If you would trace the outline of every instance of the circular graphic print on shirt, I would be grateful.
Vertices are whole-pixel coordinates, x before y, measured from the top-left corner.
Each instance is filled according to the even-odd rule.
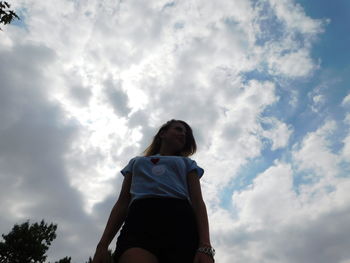
[[[157,166],[153,166],[152,171],[152,173],[156,175],[160,175],[164,174],[165,170],[166,170],[164,165],[155,165]]]

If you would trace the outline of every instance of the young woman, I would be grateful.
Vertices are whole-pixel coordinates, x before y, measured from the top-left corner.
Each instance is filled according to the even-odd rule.
[[[121,172],[124,177],[122,188],[118,200],[112,210],[105,229],[97,248],[92,263],[103,263],[107,262],[109,244],[124,223],[117,241],[116,250],[114,254],[114,261],[120,263],[214,263],[214,250],[211,246],[209,235],[208,217],[205,204],[202,197],[199,178],[203,175],[204,170],[188,157],[196,152],[196,144],[191,128],[186,122],[173,119],[164,124],[158,131],[149,147],[144,151],[145,155],[132,158],[128,164]]]

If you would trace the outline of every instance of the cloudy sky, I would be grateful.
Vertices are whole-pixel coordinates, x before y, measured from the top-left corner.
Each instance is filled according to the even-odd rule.
[[[192,158],[206,170],[201,182],[209,215],[212,244],[217,250],[217,263],[350,263],[350,67],[349,0],[234,0],[153,1],[79,0],[7,0],[22,18],[17,22],[3,27],[0,36],[0,233],[8,233],[14,224],[30,219],[31,223],[42,219],[58,224],[57,237],[48,253],[50,262],[70,255],[73,263],[83,263],[92,255],[103,230],[110,211],[118,196],[122,180],[121,170],[131,158],[142,153],[161,124],[172,118],[185,120],[193,128],[199,150]]]

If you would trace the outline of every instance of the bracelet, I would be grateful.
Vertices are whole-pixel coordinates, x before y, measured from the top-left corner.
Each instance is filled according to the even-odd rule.
[[[215,251],[215,249],[211,247],[200,247],[196,250],[199,252],[204,253],[208,255],[213,259],[214,259]]]

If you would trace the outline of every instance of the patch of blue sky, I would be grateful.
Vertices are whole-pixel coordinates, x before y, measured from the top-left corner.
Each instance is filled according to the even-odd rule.
[[[335,191],[336,189],[336,187],[332,185],[328,185],[324,187],[326,188],[325,189],[327,193],[330,193]]]
[[[265,146],[262,151],[260,156],[251,160],[241,168],[236,177],[221,191],[220,200],[220,206],[228,210],[232,210],[234,207],[234,200],[231,199],[234,192],[239,192],[246,189],[253,184],[254,179],[260,174],[267,170],[270,167],[274,165],[274,161],[277,160],[287,163],[292,164],[293,176],[293,182],[292,189],[296,194],[300,194],[301,187],[316,183],[322,178],[312,170],[298,170],[293,162],[290,149],[293,142],[285,148],[275,150],[271,150],[271,143],[269,140],[263,139]],[[341,162],[338,177],[350,178],[350,166],[349,162]],[[333,191],[332,187],[330,186],[329,192]]]
[[[315,73],[314,76],[307,85],[311,85],[315,87],[321,87],[320,92],[325,98],[326,102],[326,106],[323,110],[323,114],[330,118],[340,121],[345,117],[345,112],[341,104],[344,97],[350,93],[349,79],[350,73],[350,54],[349,50],[350,42],[349,26],[350,22],[350,18],[348,14],[350,13],[350,1],[338,0],[331,1],[323,0],[318,0],[317,5],[305,0],[297,0],[303,7],[306,13],[311,17],[315,19],[330,19],[330,23],[325,26],[325,32],[320,35],[318,40],[313,44],[312,55],[313,59],[320,59],[320,70]]]
[[[224,208],[228,209],[232,208],[232,194],[236,191],[240,191],[245,189],[252,184],[254,179],[261,173],[273,165],[276,159],[285,163],[293,163],[292,157],[291,155],[293,146],[300,145],[301,141],[305,138],[306,133],[315,131],[316,130],[309,131],[298,128],[295,129],[290,138],[289,143],[286,147],[274,150],[271,149],[272,143],[269,139],[262,139],[264,147],[259,157],[251,160],[243,167],[241,169],[233,181],[225,187],[220,196],[221,204]],[[321,179],[312,170],[304,171],[299,171],[294,166],[293,177],[293,189],[298,195],[301,186],[314,183]],[[337,129],[329,135],[330,150],[336,154],[338,154],[342,147],[342,139],[344,136],[344,130],[340,129]],[[349,176],[350,166],[348,162],[342,162],[339,176],[344,177]],[[271,128],[268,123],[261,123],[262,127],[265,129]],[[322,123],[316,121],[316,125],[317,129]],[[342,137],[339,137],[339,133],[342,133]],[[305,125],[301,125],[302,128]]]
[[[253,184],[254,179],[269,168],[274,165],[274,161],[278,160],[284,163],[292,164],[292,189],[296,194],[300,194],[300,188],[306,185],[311,185],[317,183],[321,178],[321,176],[316,174],[314,170],[299,170],[293,165],[293,161],[291,160],[290,151],[286,149],[280,149],[273,151],[267,146],[262,152],[261,156],[252,160],[242,167],[239,172],[237,177],[228,185],[225,188],[221,193],[221,206],[229,210],[234,206],[234,200],[232,200],[232,196],[234,192],[239,192],[246,189]],[[337,176],[350,177],[347,175],[343,171]],[[349,166],[346,166],[347,170],[349,169]]]
[[[254,80],[263,81],[273,80],[272,76],[269,75],[262,71],[258,69],[256,69],[251,71],[245,72],[243,72],[239,75],[241,75],[243,84],[247,84],[250,80]]]
[[[314,171],[310,170],[299,171],[295,169],[294,168],[293,175],[293,183],[292,188],[295,193],[299,195],[300,193],[301,188],[306,185],[311,185],[319,181],[320,179],[320,177],[315,175]]]
[[[18,9],[14,10],[17,15],[18,15],[20,19],[14,18],[12,22],[11,21],[11,25],[26,29],[27,29],[26,21],[26,17],[27,11],[25,8],[20,8],[22,9]]]
[[[237,33],[244,33],[242,29],[240,24],[237,21],[230,17],[231,18],[225,18],[223,21],[227,29],[230,32],[234,35],[237,35]],[[239,43],[243,46],[247,46],[249,45],[248,40],[244,38],[240,38],[239,41],[242,43]]]
[[[298,82],[299,87],[297,88],[298,94],[298,104],[293,114],[289,119],[290,123],[297,127],[296,132],[303,134],[304,133],[313,131],[320,127],[327,120],[332,120],[336,121],[338,125],[343,126],[343,120],[345,117],[347,110],[341,105],[344,98],[349,92],[349,88],[345,76],[340,78],[338,82],[333,83],[331,87],[327,86],[328,85],[319,88],[324,82],[323,78],[324,76],[322,69],[316,76],[307,82]],[[315,104],[314,97],[320,94],[323,98],[319,105]],[[344,129],[339,129],[337,133],[338,138]]]
[[[318,183],[321,179],[323,177],[316,174],[311,170],[307,170],[309,171],[302,171],[294,172],[293,177],[293,184],[292,188],[294,192],[298,195],[300,194],[303,187],[303,186],[312,185]],[[332,185],[326,185],[322,188],[329,193],[334,191],[335,187]],[[317,193],[315,192],[316,193],[311,193],[311,196]]]
[[[314,132],[323,125],[328,120],[332,120],[336,121],[337,125],[336,129],[329,135],[330,147],[331,152],[338,154],[343,146],[342,141],[348,133],[348,129],[343,122],[343,120],[347,111],[341,104],[342,101],[347,92],[341,89],[335,89],[341,91],[341,95],[337,95],[337,92],[328,91],[322,94],[325,98],[324,104],[317,108],[316,112],[311,109],[314,103],[313,96],[309,96],[310,92],[316,87],[316,83],[313,81],[308,82],[298,81],[293,81],[288,84],[289,89],[297,89],[297,95],[294,94],[287,89],[276,84],[276,88],[275,93],[278,99],[275,103],[268,106],[261,114],[262,121],[261,122],[262,127],[267,130],[271,128],[271,124],[264,122],[264,119],[272,117],[284,122],[292,128],[293,132],[290,137],[290,141],[294,144],[302,141],[307,133]],[[269,80],[269,77],[261,73],[254,72],[247,75],[249,79]],[[296,105],[293,105],[293,100],[296,100]],[[296,84],[297,88],[292,87]]]
[[[232,209],[234,205],[234,199],[232,203],[232,196],[234,192],[239,192],[246,189],[252,184],[254,179],[260,174],[273,165],[274,160],[279,159],[285,150],[279,149],[272,151],[270,147],[272,143],[265,139],[262,140],[265,146],[261,153],[261,155],[248,161],[247,164],[241,167],[238,173],[235,177],[229,184],[225,186],[219,197],[220,199],[220,206],[228,210]]]
[[[321,69],[314,74],[314,78],[310,79],[310,83],[315,87],[318,87],[321,92],[328,97],[329,101],[335,103],[339,104],[348,93],[349,95],[350,89],[349,82],[348,82],[350,74],[350,65],[344,68],[327,67],[323,62],[323,57],[321,57]]]
[[[330,19],[329,24],[325,26],[325,32],[320,35],[320,38],[313,50],[313,56],[318,57],[322,57],[323,65],[327,67],[341,69],[349,66],[350,54],[349,50],[350,42],[349,26],[350,22],[350,1],[344,0],[318,0],[316,5],[313,1],[305,0],[296,0],[304,9],[306,14],[312,18],[317,19]]]
[[[342,161],[339,163],[340,171],[338,175],[338,177],[345,178],[350,178],[350,162],[348,161]]]
[[[229,29],[233,29],[237,27],[239,24],[237,21],[231,18],[226,18],[225,17],[224,22],[228,27]]]
[[[340,123],[338,123],[336,128],[326,136],[327,144],[328,142],[327,147],[330,152],[337,155],[341,154],[341,152],[344,146],[343,140],[346,136],[348,134],[348,130],[344,129],[342,129],[343,124],[342,126]]]
[[[219,197],[220,201],[220,207],[221,207],[227,210],[232,210],[233,205],[232,204],[232,195],[234,191],[235,185],[235,181],[231,181],[229,184],[224,187],[220,193]]]
[[[184,23],[182,22],[177,22],[174,24],[174,28],[178,30],[184,28]]]
[[[91,17],[93,13],[90,11],[86,11],[84,14],[85,16],[90,17]]]
[[[277,98],[276,102],[272,104],[267,106],[263,112],[261,113],[261,117],[264,118],[272,117],[276,118],[281,121],[285,122],[286,124],[290,124],[294,127],[295,121],[298,118],[297,113],[297,109],[295,105],[294,107],[295,100],[298,100],[298,98],[295,98],[295,94],[290,90],[282,88],[277,82],[274,82],[276,86],[275,93],[275,95]]]
[[[163,6],[162,11],[163,11],[168,8],[170,8],[176,5],[176,2],[174,1],[172,1],[167,3]]]
[[[262,120],[261,124],[264,129],[270,129],[272,124],[264,123],[263,119],[273,117],[291,126],[293,130],[291,137],[292,141],[299,141],[304,137],[307,132],[313,131],[318,128],[320,124],[324,119],[325,117],[320,115],[314,118],[314,114],[309,106],[312,100],[306,95],[314,88],[309,86],[311,84],[304,81],[296,80],[286,82],[281,85],[272,76],[257,70],[249,72],[243,73],[244,82],[247,82],[253,79],[261,81],[271,81],[276,85],[275,94],[278,98],[276,102],[266,107],[262,114],[261,113]],[[299,87],[302,85],[305,86],[304,89]],[[296,88],[297,92],[296,94],[293,92]]]
[[[330,152],[334,154],[339,155],[343,149],[344,145],[344,139],[348,136],[350,129],[349,130],[349,125],[343,122],[343,118],[341,117],[345,117],[345,113],[346,113],[342,107],[338,105],[329,105],[327,111],[324,115],[329,116],[331,117],[325,117],[325,121],[328,120],[334,120],[336,124],[336,125],[335,129],[326,136],[326,141],[327,139],[328,144],[327,146]],[[321,113],[317,115],[322,115],[322,113]],[[320,123],[320,127],[322,124],[324,123]]]
[[[256,1],[254,5],[257,10],[259,10],[259,15],[257,21],[259,26],[260,32],[257,37],[255,45],[263,46],[266,42],[270,42],[272,40],[276,40],[281,39],[284,35],[284,26],[283,22],[278,19],[270,5],[268,1]]]
[[[263,114],[262,117],[272,115],[290,125],[294,128],[292,139],[298,141],[302,139],[306,133],[315,131],[329,119],[334,120],[341,126],[344,118],[345,118],[346,110],[341,104],[344,98],[348,93],[348,88],[345,81],[337,83],[334,87],[321,89],[317,88],[322,82],[320,78],[322,71],[319,71],[313,78],[306,80],[294,80],[282,86],[277,85],[276,94],[280,99],[274,104],[269,106]],[[323,101],[315,105],[314,96],[319,95],[323,96]],[[338,136],[346,129],[339,129],[337,136]]]

